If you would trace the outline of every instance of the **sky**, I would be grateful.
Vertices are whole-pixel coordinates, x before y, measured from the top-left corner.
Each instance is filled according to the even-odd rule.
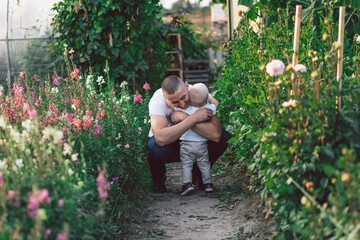
[[[163,6],[165,8],[170,9],[173,3],[177,1],[178,0],[160,0],[160,2]],[[211,0],[202,0],[200,4],[201,7],[205,6],[209,6]],[[191,3],[197,3],[200,1],[196,0],[190,0]]]

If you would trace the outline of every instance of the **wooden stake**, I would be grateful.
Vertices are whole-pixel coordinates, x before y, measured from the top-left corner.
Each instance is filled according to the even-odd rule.
[[[339,93],[342,89],[342,81],[341,77],[343,72],[343,61],[344,41],[344,36],[345,16],[345,11],[346,7],[340,7],[339,16],[339,26],[338,41],[339,47],[337,51],[338,58],[337,61],[337,78],[339,89]],[[337,100],[338,108],[341,109],[341,99],[339,96]]]
[[[298,56],[300,37],[300,31],[301,19],[302,7],[301,5],[297,5],[296,7],[295,22],[294,36],[293,53],[293,57],[292,61],[293,69],[298,63]],[[296,92],[295,91],[294,87],[295,83],[294,84],[295,76],[293,72],[291,76],[291,81],[294,92]],[[298,90],[300,87],[301,86],[297,86]]]

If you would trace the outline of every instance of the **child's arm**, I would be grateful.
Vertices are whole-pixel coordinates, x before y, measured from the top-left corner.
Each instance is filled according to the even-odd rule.
[[[219,107],[219,102],[209,94],[208,102],[211,104],[214,104],[217,110]]]

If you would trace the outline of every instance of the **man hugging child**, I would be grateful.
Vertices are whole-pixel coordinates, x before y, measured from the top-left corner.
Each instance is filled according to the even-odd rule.
[[[192,175],[193,163],[196,162],[200,170],[202,175],[202,179],[204,186],[204,190],[208,193],[213,192],[213,186],[210,169],[210,164],[208,155],[207,140],[192,130],[190,129],[180,137],[181,142],[180,145],[180,156],[182,171],[182,177],[183,185],[181,193],[181,197],[182,196],[188,195],[194,191],[194,188],[192,184]],[[209,94],[208,89],[205,85],[201,83],[197,83],[190,88],[189,92],[190,104],[188,108],[184,110],[180,108],[174,108],[175,111],[181,111],[191,115],[201,108],[210,108],[215,116],[216,112],[216,108],[214,104],[208,104],[208,98]]]

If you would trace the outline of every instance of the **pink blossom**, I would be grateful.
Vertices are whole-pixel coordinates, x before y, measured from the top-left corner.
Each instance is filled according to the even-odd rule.
[[[2,187],[4,182],[3,181],[3,176],[1,172],[0,173],[0,187]]]
[[[7,200],[10,200],[15,198],[16,194],[17,193],[13,190],[9,190],[8,193]]]
[[[40,189],[39,196],[38,198],[40,203],[46,202],[49,203],[50,201],[49,193],[47,189],[42,189],[41,191]]]
[[[59,207],[63,207],[64,205],[64,200],[62,197],[60,200],[59,198],[58,205]]]
[[[130,146],[131,145],[127,144],[126,143],[125,148],[129,149],[127,148],[130,148]]]
[[[136,133],[139,133],[141,131],[138,129],[136,129]]]
[[[119,179],[119,177],[114,177],[116,178],[112,178],[112,182],[114,183],[118,181]]]
[[[121,148],[119,147],[122,145],[118,144],[116,146],[117,148]]]
[[[290,107],[288,106],[296,107],[297,101],[292,99],[291,99],[288,101],[283,103],[282,106],[285,107]]]
[[[40,81],[37,76],[36,73],[33,78],[34,78],[36,82],[40,82]]]
[[[78,70],[80,69],[74,69],[74,70],[71,74],[71,78],[74,79],[74,78],[78,78],[78,75],[80,71]]]
[[[143,85],[143,89],[146,90],[146,91],[151,89],[148,83],[146,83]]]
[[[73,99],[71,100],[73,104],[77,107],[78,107],[80,103],[79,100],[75,99]]]
[[[58,233],[56,239],[57,240],[68,240],[68,234],[66,233]]]
[[[31,210],[37,210],[39,208],[39,204],[38,200],[35,196],[31,195],[30,196],[28,200],[28,203],[27,208]]]
[[[94,101],[95,100],[97,100],[97,97],[95,93],[93,96]]]
[[[115,106],[114,104],[113,109],[116,110],[117,108],[116,104]]]
[[[357,36],[356,41],[359,45],[360,42],[360,36]]]
[[[99,173],[99,174],[96,180],[98,184],[98,185],[97,189],[99,193],[99,197],[104,201],[107,199],[108,195],[108,194],[107,190],[109,189],[108,185],[109,185],[106,180],[103,171],[99,168],[98,167]]]
[[[94,124],[95,135],[98,136],[100,136],[100,132],[101,126],[102,125]]]
[[[46,229],[46,230],[44,234],[44,238],[45,240],[48,239],[51,234],[51,229]]]
[[[306,72],[306,67],[302,64],[297,64],[294,68],[295,71],[298,72],[302,72],[300,73]]]
[[[20,72],[19,74],[19,78],[22,79],[26,78],[25,77],[25,73],[24,72]]]
[[[134,102],[137,102],[142,103],[143,102],[142,95],[140,94],[134,94]]]
[[[115,95],[115,91],[113,90],[111,90],[111,94],[114,95]]]
[[[58,79],[54,78],[53,81],[54,85],[58,86],[59,84]]]
[[[275,76],[283,74],[283,73],[285,69],[285,65],[282,61],[278,60],[272,60],[271,62],[266,65],[266,72],[271,76]]]

